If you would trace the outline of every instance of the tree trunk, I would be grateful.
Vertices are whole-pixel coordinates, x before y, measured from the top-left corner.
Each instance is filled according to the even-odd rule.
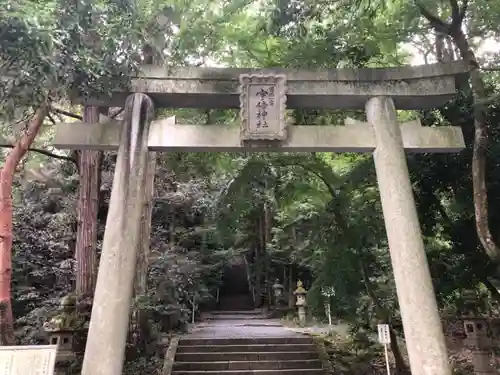
[[[444,61],[444,53],[443,53],[445,48],[444,44],[444,40],[445,36],[443,34],[439,33],[436,32],[435,39],[435,47],[436,59],[438,63],[443,63]]]
[[[154,181],[156,165],[156,153],[150,151],[146,177],[146,185],[142,212],[141,223],[140,241],[138,253],[136,276],[134,290],[135,297],[142,296],[147,293],[147,279],[149,264],[151,224],[154,194]],[[148,319],[146,312],[142,309],[136,308],[134,313],[137,326],[136,344],[142,349],[146,348],[149,330]]]
[[[398,344],[397,336],[391,324],[391,315],[389,311],[382,306],[376,295],[370,280],[366,264],[360,256],[360,261],[363,278],[367,292],[375,307],[376,314],[381,323],[389,325],[389,330],[391,339],[390,346],[394,358],[395,366],[395,374],[399,375],[410,374],[408,367],[405,362]]]
[[[451,30],[451,35],[460,52],[461,56],[468,64],[471,70],[470,75],[471,86],[474,97],[474,125],[475,129],[472,162],[472,171],[473,195],[476,223],[476,228],[478,236],[485,251],[491,260],[496,264],[500,266],[500,249],[495,242],[492,235],[489,227],[488,206],[488,199],[486,181],[486,156],[488,145],[488,132],[486,120],[486,106],[485,102],[487,98],[484,82],[479,71],[479,65],[466,37],[460,27]]]
[[[76,246],[75,250],[76,270],[76,286],[75,290],[79,299],[83,299],[93,296],[97,272],[97,219],[99,204],[101,174],[102,152],[93,150],[81,150],[79,153],[79,169],[80,175],[79,196],[77,210],[77,220],[78,224]],[[98,123],[99,119],[99,107],[87,106],[84,109],[84,122],[89,123]]]
[[[294,263],[290,263],[289,267],[289,275],[288,296],[288,306],[289,308],[293,308],[295,304],[294,289],[295,291],[294,275],[293,271],[294,267]],[[297,236],[295,227],[292,227],[292,235],[293,243],[297,243]]]
[[[262,226],[261,222],[263,218],[259,215],[257,222],[257,232],[258,238],[257,242],[255,246],[255,255],[254,259],[255,265],[255,285],[256,293],[255,291],[256,299],[256,308],[260,308],[262,304],[261,292],[262,286],[261,282],[262,278],[262,259],[261,255],[262,255],[261,251],[262,235]]]
[[[288,283],[289,281],[288,288],[288,306],[290,309],[294,307],[294,302],[295,304],[294,297],[294,288],[295,286],[293,280],[294,275],[293,274],[293,266],[292,262],[289,266],[289,272]]]
[[[12,258],[13,228],[12,217],[13,213],[12,192],[12,186],[17,166],[30,147],[39,131],[48,112],[48,104],[43,104],[35,113],[32,119],[30,120],[26,131],[16,143],[7,156],[4,164],[0,172],[0,342],[1,345],[11,345],[15,344],[15,337],[14,333],[11,294]]]
[[[269,307],[272,303],[272,287],[271,289],[272,281],[270,280],[271,264],[271,257],[267,249],[267,243],[270,242],[271,232],[271,209],[270,211],[266,202],[263,206],[262,217],[262,244],[264,256],[265,264],[264,262],[265,272],[265,280],[266,302]]]
[[[446,38],[447,52],[448,60],[445,61],[453,61],[456,59],[455,54],[455,49],[453,43],[453,41],[450,36]]]
[[[410,374],[409,369],[405,362],[403,357],[397,340],[397,336],[392,326],[389,321],[385,322],[382,322],[389,325],[389,331],[391,340],[390,345],[391,351],[393,355],[395,362],[395,375],[406,375]]]
[[[475,55],[471,48],[468,40],[462,29],[463,24],[469,3],[464,1],[460,8],[455,0],[449,0],[452,7],[452,23],[445,22],[427,10],[420,2],[416,2],[422,15],[428,20],[436,32],[447,33],[453,40],[462,58],[469,65],[471,87],[474,99],[473,108],[475,129],[472,162],[473,196],[477,233],[484,250],[488,256],[499,268],[500,276],[500,249],[495,242],[489,227],[487,186],[486,188],[486,155],[488,144],[488,130],[486,120],[486,105],[487,98],[485,86],[479,70],[479,65]]]
[[[488,278],[485,277],[481,279],[481,282],[486,286],[490,293],[492,298],[496,300],[499,304],[500,302],[500,293],[496,287],[496,286],[491,283],[488,279]]]

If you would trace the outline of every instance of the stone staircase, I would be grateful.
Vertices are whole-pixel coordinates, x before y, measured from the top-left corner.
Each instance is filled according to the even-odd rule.
[[[254,309],[252,298],[249,294],[240,294],[242,295],[237,295],[221,296],[219,302],[218,310],[227,311],[246,311]]]
[[[319,360],[315,345],[310,337],[270,337],[236,338],[191,338],[181,339],[178,346],[173,367],[172,375],[249,375],[253,374],[266,375],[320,375],[324,374],[321,361]]]
[[[215,311],[211,312],[208,316],[210,320],[248,320],[265,319],[265,316],[262,315],[262,311],[258,309],[248,310],[243,311],[231,310],[224,311],[220,310],[221,311]]]

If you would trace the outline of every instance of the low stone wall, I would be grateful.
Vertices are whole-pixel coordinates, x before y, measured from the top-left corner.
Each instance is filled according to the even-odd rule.
[[[177,336],[173,336],[170,340],[168,348],[165,355],[164,365],[162,371],[162,375],[170,375],[172,371],[173,365],[175,358],[176,353],[180,338]]]

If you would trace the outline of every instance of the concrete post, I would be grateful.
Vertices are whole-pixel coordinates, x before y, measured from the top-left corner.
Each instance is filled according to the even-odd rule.
[[[491,350],[477,349],[472,352],[472,361],[475,375],[498,375],[497,371],[493,367],[491,364]]]
[[[376,148],[374,152],[374,159],[391,258],[412,374],[427,375],[451,375],[451,369],[449,365],[447,351],[428,265],[411,185],[401,133],[393,100],[388,97],[374,97],[366,103],[367,120],[373,127],[376,139]]]
[[[82,371],[81,375],[121,375],[123,366],[130,314],[137,255],[146,171],[147,167],[149,126],[153,117],[153,104],[150,98],[143,94],[130,94],[125,105],[125,118],[123,122],[110,202],[96,287]]]

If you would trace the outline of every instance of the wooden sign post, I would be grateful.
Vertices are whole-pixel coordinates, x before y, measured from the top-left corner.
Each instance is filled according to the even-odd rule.
[[[386,364],[387,374],[390,375],[390,367],[388,353],[388,346],[391,342],[390,329],[388,324],[378,324],[378,341],[384,346],[385,358]]]

